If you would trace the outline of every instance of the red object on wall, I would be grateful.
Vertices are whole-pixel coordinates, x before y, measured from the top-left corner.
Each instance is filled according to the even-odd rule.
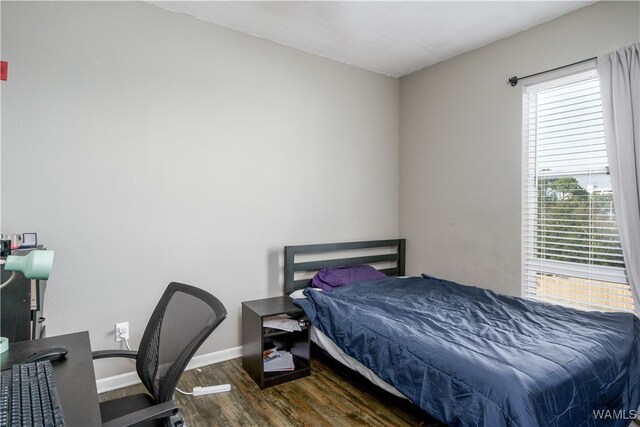
[[[5,81],[7,80],[8,72],[8,62],[4,61],[0,61],[0,80]]]

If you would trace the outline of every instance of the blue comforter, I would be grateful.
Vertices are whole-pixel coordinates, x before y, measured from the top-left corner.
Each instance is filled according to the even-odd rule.
[[[500,295],[488,290],[426,277],[417,277],[357,283],[329,292],[304,291],[307,299],[295,301],[303,307],[312,324],[333,340],[342,350],[362,363],[431,415],[449,425],[498,427],[503,426],[627,426],[640,404],[640,320],[632,314],[587,312]]]

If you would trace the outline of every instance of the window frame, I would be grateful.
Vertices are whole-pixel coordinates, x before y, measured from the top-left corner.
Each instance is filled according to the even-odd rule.
[[[530,257],[535,255],[535,250],[527,246],[535,242],[539,222],[538,211],[538,180],[540,176],[537,171],[538,161],[536,151],[536,160],[532,162],[530,158],[530,128],[538,124],[537,116],[532,122],[530,118],[533,110],[538,108],[537,102],[532,102],[530,94],[571,84],[598,77],[597,67],[593,64],[587,64],[575,69],[547,75],[545,80],[522,86],[522,176],[521,251],[521,296],[525,298],[540,301],[546,301],[542,298],[537,298],[533,292],[531,284],[534,279],[529,279],[531,274],[547,274],[612,283],[610,290],[619,287],[629,286],[625,267],[602,266],[575,262],[545,259],[540,258],[535,264],[540,266],[534,270]],[[602,305],[598,307],[599,303],[589,302],[590,308],[570,304],[578,301],[566,299],[564,303],[557,301],[563,298],[554,298],[553,303],[560,304],[584,310],[595,309],[630,311],[634,311]],[[533,213],[527,213],[531,208],[531,197],[535,199]],[[539,143],[536,135],[534,150],[538,150]],[[580,175],[573,171],[565,176],[572,176]],[[588,174],[593,174],[595,170],[588,170]],[[561,174],[549,174],[552,177]],[[629,300],[633,307],[633,299]]]

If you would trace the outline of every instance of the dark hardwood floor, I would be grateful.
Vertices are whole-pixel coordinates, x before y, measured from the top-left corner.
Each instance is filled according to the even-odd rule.
[[[442,426],[417,407],[404,399],[392,395],[376,387],[359,375],[343,367],[332,359],[316,350],[312,363],[312,376],[262,390],[253,381],[242,368],[241,358],[185,372],[179,384],[182,390],[191,391],[193,387],[229,383],[233,386],[231,392],[194,397],[176,393],[176,399],[186,422],[189,427],[208,426],[428,426]],[[141,384],[99,395],[102,401],[145,390]]]

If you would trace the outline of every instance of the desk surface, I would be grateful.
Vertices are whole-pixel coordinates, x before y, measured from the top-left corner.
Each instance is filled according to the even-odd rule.
[[[11,343],[8,351],[0,356],[2,370],[10,368],[12,364],[23,362],[26,357],[39,350],[52,347],[64,346],[69,351],[64,360],[53,362],[56,382],[66,423],[70,427],[77,426],[81,427],[98,426],[102,424],[101,419],[90,342],[88,332],[82,332],[28,341]]]

